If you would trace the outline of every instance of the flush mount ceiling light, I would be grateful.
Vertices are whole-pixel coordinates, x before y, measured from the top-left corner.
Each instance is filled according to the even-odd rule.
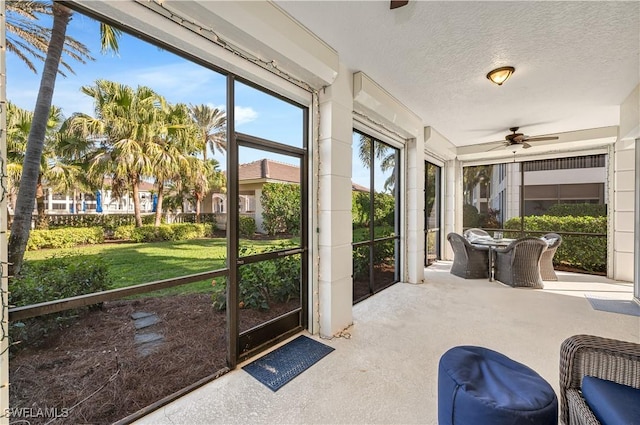
[[[497,85],[501,85],[515,72],[515,68],[510,66],[506,66],[508,67],[503,67],[495,69],[491,71],[487,74],[487,78]]]

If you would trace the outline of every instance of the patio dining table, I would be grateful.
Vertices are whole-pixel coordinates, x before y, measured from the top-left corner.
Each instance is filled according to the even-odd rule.
[[[489,250],[488,260],[489,276],[489,281],[493,281],[494,271],[494,249],[500,247],[506,247],[516,239],[501,238],[503,239],[483,238],[475,240],[471,243],[475,245],[488,246]]]

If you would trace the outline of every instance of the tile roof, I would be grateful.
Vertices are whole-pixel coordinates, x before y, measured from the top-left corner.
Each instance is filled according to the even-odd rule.
[[[239,181],[247,180],[266,179],[294,183],[300,183],[300,169],[299,167],[283,163],[267,159],[263,159],[249,163],[239,165]]]

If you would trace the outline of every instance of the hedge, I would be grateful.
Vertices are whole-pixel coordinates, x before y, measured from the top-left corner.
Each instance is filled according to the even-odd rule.
[[[563,240],[554,257],[554,264],[565,264],[592,272],[605,272],[607,264],[607,236],[592,236],[562,235]],[[541,233],[527,233],[527,230],[558,233],[571,232],[607,234],[607,217],[602,217],[580,216],[582,217],[566,216],[562,217],[556,216],[545,215],[541,216],[528,216],[524,218],[525,235],[540,237]],[[520,217],[509,219],[505,224],[505,229],[520,229]],[[505,232],[505,237],[520,237],[520,232]]]
[[[104,232],[102,227],[90,227],[86,228],[63,228],[44,230],[31,230],[26,250],[34,250],[48,248],[66,248],[84,244],[100,244],[104,242]]]
[[[578,204],[564,204],[556,204],[550,207],[545,215],[558,216],[582,216],[603,217],[607,215],[607,204],[590,204],[586,203]]]
[[[112,230],[119,226],[130,224],[135,224],[135,216],[132,214],[55,214],[51,215],[46,215],[45,218],[49,228],[72,227],[91,227],[100,226],[107,230]],[[155,215],[150,215],[151,217],[155,217]]]
[[[136,227],[132,225],[117,227],[114,233],[114,238],[122,240],[129,240],[135,242],[149,242],[185,240],[203,238],[212,234],[213,228],[212,224],[181,223],[175,224],[164,224],[157,227],[153,225],[144,225],[141,227]]]
[[[100,256],[85,256],[75,253],[35,262],[25,261],[19,275],[10,279],[9,286],[9,305],[24,306],[107,290],[111,284],[111,279],[107,263]],[[36,344],[44,341],[43,336],[53,329],[63,327],[66,321],[72,320],[78,313],[78,309],[65,311],[11,323],[9,329],[10,337],[13,342],[22,341],[31,344]]]

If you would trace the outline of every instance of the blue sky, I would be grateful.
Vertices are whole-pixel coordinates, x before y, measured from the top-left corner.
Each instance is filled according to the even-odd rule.
[[[140,85],[149,86],[172,103],[205,104],[226,110],[226,81],[224,76],[127,34],[123,34],[119,42],[119,54],[100,54],[99,31],[98,22],[75,12],[66,33],[87,46],[96,60],[85,64],[68,60],[76,74],[67,73],[67,77],[58,76],[54,93],[53,104],[62,108],[65,118],[76,112],[94,114],[91,98],[79,92],[82,85],[93,85],[97,79],[106,79],[136,87]],[[236,131],[297,146],[302,146],[302,111],[298,108],[240,83],[236,86]],[[6,60],[7,72],[7,98],[22,109],[33,110],[38,92],[42,63],[34,62],[38,71],[37,75],[30,70],[14,55],[9,53]],[[215,156],[224,167],[225,157],[216,152]],[[47,20],[43,20],[43,25],[50,25]]]
[[[95,60],[84,64],[68,60],[76,74],[67,73],[67,77],[58,76],[54,93],[53,104],[61,108],[66,118],[76,111],[94,115],[92,99],[80,92],[80,87],[94,84],[97,79],[106,79],[136,87],[140,85],[149,86],[172,103],[205,104],[226,110],[226,81],[223,75],[182,58],[174,54],[124,33],[119,41],[119,53],[100,54],[99,22],[75,12],[66,33],[87,46]],[[236,88],[236,131],[296,146],[302,146],[302,110],[296,107],[239,82]],[[7,72],[7,99],[23,109],[32,110],[35,104],[39,86],[42,63],[34,62],[39,74],[34,74],[14,55],[9,53],[6,60]],[[369,187],[369,172],[361,168],[355,147],[353,159],[353,182]],[[294,165],[298,165],[294,159],[254,151],[256,156],[243,155],[242,162],[248,162],[266,157]],[[226,168],[226,158],[217,152],[212,156],[220,162],[222,170]],[[376,186],[380,191],[384,178],[378,172]],[[42,24],[50,26],[45,17]]]

